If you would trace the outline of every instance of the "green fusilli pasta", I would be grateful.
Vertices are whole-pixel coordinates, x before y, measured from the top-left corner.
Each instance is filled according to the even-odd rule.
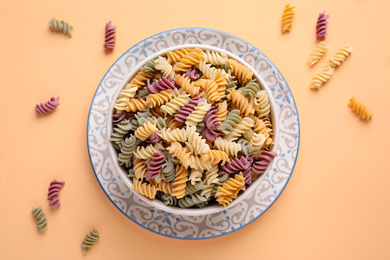
[[[88,251],[100,237],[100,235],[98,231],[94,229],[89,233],[91,234],[87,234],[85,238],[84,239],[81,244],[81,248],[84,254],[86,254]]]
[[[47,221],[46,217],[41,208],[42,207],[36,207],[38,208],[33,208],[31,212],[33,216],[36,221],[38,230],[38,232],[42,232],[46,230],[47,226]]]
[[[62,20],[63,21],[59,21],[54,18],[53,18],[49,21],[50,27],[54,30],[61,31],[65,34],[70,36],[71,38],[72,34],[72,31],[73,27],[71,26],[66,22]]]

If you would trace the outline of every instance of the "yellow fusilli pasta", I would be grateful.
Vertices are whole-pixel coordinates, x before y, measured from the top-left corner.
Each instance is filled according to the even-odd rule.
[[[183,57],[182,59],[173,66],[173,71],[180,71],[185,72],[192,66],[196,65],[203,59],[202,50],[198,48],[196,48],[188,54],[184,56]]]
[[[171,89],[167,89],[169,90],[162,91],[156,94],[152,94],[148,95],[146,101],[146,105],[150,107],[148,108],[153,108],[157,106],[160,106],[164,104],[170,100],[172,96],[172,91]]]
[[[253,76],[253,72],[250,69],[239,62],[235,60],[231,59],[229,59],[228,58],[227,63],[230,67],[232,73],[234,73],[234,74],[240,83],[244,86],[249,82],[251,81]]]
[[[325,83],[330,79],[334,72],[334,68],[329,65],[331,64],[327,64],[324,69],[313,78],[311,84],[310,88],[315,89],[313,88],[318,89]]]
[[[327,50],[328,46],[325,41],[320,41],[322,42],[319,42],[315,49],[311,52],[309,59],[311,67],[312,66],[320,60],[326,52]]]
[[[181,198],[185,196],[185,189],[188,178],[188,170],[184,167],[180,165],[177,165],[176,169],[176,173],[175,178],[173,182],[173,187],[171,195],[177,197],[177,198]]]
[[[346,46],[337,51],[335,55],[330,59],[330,66],[334,68],[337,66],[340,66],[343,61],[352,53],[352,47],[349,45]]]
[[[290,32],[292,26],[292,22],[294,15],[294,10],[295,6],[290,6],[288,3],[285,7],[284,12],[282,16],[282,33],[289,32]]]
[[[175,79],[175,83],[185,90],[185,92],[191,95],[191,97],[195,97],[199,92],[199,86],[195,86],[193,82],[191,82],[190,78],[189,78],[185,75],[177,75],[177,77]]]
[[[146,100],[145,102],[143,99],[139,99],[131,98],[127,103],[126,111],[129,112],[135,112],[140,111],[147,108]]]
[[[359,115],[362,120],[370,120],[374,115],[374,114],[370,112],[364,104],[358,101],[357,101],[355,97],[352,97],[349,102],[348,105],[355,113]]]
[[[146,140],[150,135],[158,131],[158,129],[156,125],[157,124],[157,120],[152,121],[154,122],[148,121],[146,123],[139,127],[137,129],[135,132],[135,136],[142,141]]]
[[[204,119],[206,113],[210,110],[211,106],[211,104],[210,104],[205,101],[202,102],[197,105],[194,110],[186,119],[186,124],[189,126],[195,126]]]
[[[227,98],[230,100],[232,100],[233,104],[237,105],[238,108],[241,112],[243,114],[246,116],[247,116],[250,114],[254,114],[254,109],[249,99],[241,93],[234,89],[228,94]]]
[[[240,174],[235,174],[234,178],[230,178],[226,183],[219,187],[217,192],[215,196],[217,197],[217,202],[225,207],[230,204],[232,200],[236,198],[240,190],[246,191],[245,190],[245,179],[240,171]]]
[[[156,195],[157,191],[157,188],[154,186],[148,183],[142,183],[142,181],[137,179],[135,179],[133,180],[133,184],[131,187],[139,193],[149,198],[150,199],[154,199]]]

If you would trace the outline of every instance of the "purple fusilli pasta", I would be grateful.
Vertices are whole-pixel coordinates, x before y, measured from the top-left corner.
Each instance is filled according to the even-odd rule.
[[[209,130],[206,126],[201,132],[200,135],[208,141],[213,142],[214,142],[216,138],[221,134],[219,133],[218,132]]]
[[[206,127],[211,131],[212,131],[222,123],[218,120],[217,121],[218,116],[216,114],[216,110],[214,106],[212,106],[212,107],[206,114],[204,119],[205,121]]]
[[[59,99],[59,97],[58,96],[56,100],[56,98],[52,97],[51,99],[43,104],[37,104],[35,107],[35,111],[36,109],[37,114],[42,114],[50,112],[56,109],[57,106],[60,105],[58,101]]]
[[[155,152],[150,163],[148,165],[145,177],[147,181],[148,180],[155,178],[160,172],[163,164],[165,160],[165,156],[164,152],[160,151],[159,152]]]
[[[105,29],[105,42],[103,46],[107,52],[113,50],[115,46],[116,27],[111,24],[111,20],[110,22],[106,24]]]
[[[58,181],[54,179],[50,184],[49,188],[48,189],[48,199],[50,202],[49,204],[51,208],[55,208],[60,206],[59,196],[59,191],[64,187],[65,183],[66,182],[60,181]]]
[[[146,90],[151,93],[155,94],[168,89],[172,89],[175,88],[175,83],[172,79],[172,77],[169,77],[169,79],[163,77],[151,85],[149,78],[147,82],[147,87],[145,87]]]
[[[113,125],[115,126],[122,122],[122,121],[126,119],[127,120],[131,121],[131,120],[135,119],[135,112],[124,112],[120,114],[114,114],[113,117]]]
[[[327,20],[329,17],[329,15],[325,15],[325,12],[321,13],[320,13],[317,21],[316,30],[316,34],[317,40],[324,40],[326,35],[327,35]]]
[[[191,99],[190,100],[188,104],[187,104],[179,110],[178,111],[174,116],[175,120],[181,123],[183,123],[187,120],[186,119],[192,112],[198,104],[204,101],[205,100],[198,95]]]
[[[251,163],[252,165],[253,160],[251,157],[247,156],[242,156],[239,160],[238,156],[231,160],[231,163],[227,163],[223,166],[222,167],[220,173],[223,174],[232,174],[241,171],[243,171],[244,177],[245,175],[244,171],[249,169],[250,172]]]
[[[161,134],[161,130],[159,130],[156,132],[151,134],[145,141],[145,142],[149,143],[154,144],[158,142],[162,139],[161,136],[158,135]]]
[[[275,152],[262,151],[260,155],[258,156],[258,160],[254,162],[252,167],[253,171],[259,175],[265,172],[265,171],[268,167],[270,163],[274,158],[276,155],[277,157],[277,153]]]
[[[198,75],[196,69],[190,68],[186,71],[185,75],[193,81],[197,80],[200,76],[199,73]]]

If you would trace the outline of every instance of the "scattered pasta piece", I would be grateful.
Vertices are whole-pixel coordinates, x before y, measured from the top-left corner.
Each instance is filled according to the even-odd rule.
[[[41,114],[43,114],[54,111],[57,107],[59,105],[60,105],[58,101],[59,99],[59,97],[56,98],[52,97],[51,99],[43,104],[37,104],[35,107],[35,109],[38,115]]]
[[[43,212],[41,208],[42,207],[36,207],[38,208],[33,208],[31,212],[33,216],[36,221],[38,230],[38,232],[42,232],[46,230],[47,226],[47,221],[46,216]]]
[[[100,235],[98,231],[94,229],[90,232],[90,233],[86,235],[86,236],[82,242],[81,244],[81,248],[85,256],[87,253],[98,239],[100,238]]]
[[[285,7],[284,12],[282,16],[282,33],[289,32],[290,32],[292,26],[292,22],[294,15],[294,10],[295,6],[290,6],[288,3]]]
[[[72,32],[73,26],[71,26],[66,22],[62,20],[63,21],[59,21],[54,18],[52,18],[49,22],[51,29],[58,31],[62,31],[63,33],[72,37]]]
[[[108,52],[114,49],[115,45],[116,30],[116,26],[112,26],[111,21],[107,23],[105,27],[105,42],[103,46],[105,48],[106,52]]]
[[[326,35],[327,35],[327,20],[329,17],[329,15],[325,15],[325,12],[321,13],[320,13],[317,21],[316,30],[316,36],[317,40],[324,40]]]
[[[65,183],[66,182],[60,181],[58,181],[54,179],[50,184],[49,188],[48,189],[48,198],[47,198],[50,202],[50,204],[49,204],[51,208],[55,208],[60,206],[59,193],[60,190],[64,187]]]
[[[341,65],[341,64],[352,52],[352,48],[350,45],[346,45],[346,46],[342,48],[338,51],[336,53],[331,59],[330,62],[330,66],[334,68]]]
[[[355,113],[359,115],[362,120],[366,120],[367,121],[371,119],[374,115],[374,114],[370,112],[364,104],[356,100],[355,97],[352,97],[349,102],[348,105]]]
[[[311,54],[309,58],[310,62],[311,67],[312,66],[320,60],[326,52],[328,47],[328,45],[323,41],[322,41],[318,43],[318,44]]]

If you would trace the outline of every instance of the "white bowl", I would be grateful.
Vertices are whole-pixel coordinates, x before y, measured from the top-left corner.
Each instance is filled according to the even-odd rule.
[[[225,208],[221,205],[208,205],[203,208],[191,208],[185,209],[172,206],[167,206],[160,200],[158,198],[151,200],[135,191],[131,187],[133,183],[127,176],[128,173],[118,164],[118,153],[110,142],[109,148],[110,155],[114,164],[114,166],[126,186],[133,191],[136,196],[147,204],[154,208],[164,211],[179,215],[189,215],[194,216],[207,215],[220,212],[225,209],[233,207],[249,196],[257,187],[265,176],[267,171],[258,178],[243,192],[241,192],[237,198]],[[164,54],[169,51],[185,48],[193,48],[197,47],[201,49],[226,53],[230,57],[240,62],[249,68],[250,68],[253,73],[255,78],[260,82],[263,89],[267,91],[271,107],[271,118],[273,126],[273,140],[278,140],[277,136],[279,133],[278,124],[275,118],[275,102],[271,93],[271,91],[268,87],[264,79],[262,79],[256,71],[246,62],[234,54],[223,49],[207,45],[197,44],[186,44],[184,45],[179,45],[161,50],[147,57],[130,71],[127,78],[124,82],[128,82],[126,84],[119,86],[114,96],[117,97],[121,91],[130,80],[148,60],[150,60]],[[110,140],[109,139],[113,130],[112,125],[112,117],[114,110],[113,106],[115,102],[112,102],[109,111],[107,123],[107,133],[106,140]],[[272,150],[277,146],[276,141]]]

